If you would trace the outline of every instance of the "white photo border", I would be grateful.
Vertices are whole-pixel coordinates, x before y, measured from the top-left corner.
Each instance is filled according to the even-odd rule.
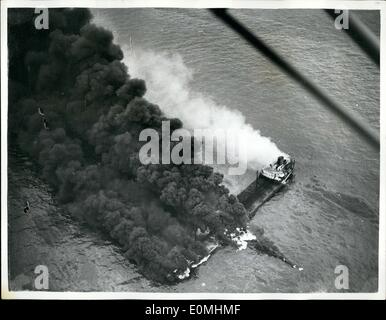
[[[275,1],[253,0],[119,0],[112,1],[94,0],[2,0],[1,5],[1,135],[1,266],[1,291],[2,299],[38,299],[42,300],[75,299],[119,300],[126,299],[188,300],[192,299],[199,300],[211,299],[232,300],[255,300],[264,299],[299,300],[322,299],[351,300],[382,300],[386,298],[386,271],[385,267],[386,251],[386,216],[386,130],[385,126],[386,118],[386,77],[385,51],[386,39],[386,2],[380,1],[359,1],[330,0],[326,1],[289,0]],[[8,83],[7,20],[7,9],[19,7],[42,8],[69,7],[105,8],[178,8],[222,8],[287,9],[332,9],[363,10],[379,10],[381,23],[380,48],[381,55],[380,68],[380,138],[381,142],[380,155],[379,220],[378,275],[378,292],[370,293],[216,293],[167,293],[133,292],[63,292],[41,291],[9,291],[8,274],[8,147],[7,139],[8,133]]]

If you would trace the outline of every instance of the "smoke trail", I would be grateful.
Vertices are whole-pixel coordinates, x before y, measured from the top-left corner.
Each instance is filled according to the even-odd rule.
[[[212,130],[225,129],[237,132],[244,146],[246,165],[248,169],[255,170],[260,169],[270,163],[283,153],[270,138],[262,136],[260,132],[247,123],[245,117],[238,111],[218,104],[209,97],[195,91],[190,87],[193,80],[193,70],[186,66],[181,56],[177,54],[157,53],[147,50],[136,48],[134,52],[126,47],[126,55],[125,60],[130,69],[131,75],[145,80],[148,88],[147,96],[150,100],[157,101],[161,109],[167,116],[179,118],[184,123],[184,127],[190,129],[208,129]]]
[[[119,46],[115,44],[112,32],[91,23],[91,13],[86,9],[50,9],[50,30],[42,33],[33,26],[34,10],[29,8],[24,10],[14,9],[9,10],[9,108],[10,134],[13,143],[17,143],[39,164],[43,177],[53,188],[58,200],[73,217],[105,232],[122,247],[125,256],[136,264],[141,272],[150,279],[163,283],[174,283],[190,264],[196,264],[208,255],[208,248],[196,230],[210,230],[208,236],[225,244],[232,240],[223,231],[234,232],[238,228],[246,228],[247,214],[242,204],[221,183],[223,177],[210,167],[202,165],[142,165],[137,156],[142,144],[139,140],[139,134],[144,129],[161,130],[161,122],[169,119],[173,131],[182,127],[181,120],[166,118],[158,106],[145,99],[146,85],[143,80],[133,78],[127,73],[128,67],[122,63],[123,53]]]

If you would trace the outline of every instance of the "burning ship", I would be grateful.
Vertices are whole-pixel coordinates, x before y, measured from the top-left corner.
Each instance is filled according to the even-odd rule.
[[[261,176],[274,181],[279,182],[282,184],[286,184],[293,175],[295,164],[295,160],[290,158],[289,156],[285,157],[283,156],[279,156],[276,162],[273,163],[263,169],[260,174],[257,174],[257,180]]]
[[[253,182],[237,196],[239,200],[246,208],[249,212],[249,217],[252,218],[260,207],[270,199],[287,184],[289,183],[294,176],[295,160],[288,156],[282,156],[278,157],[275,161],[256,173],[256,180]]]

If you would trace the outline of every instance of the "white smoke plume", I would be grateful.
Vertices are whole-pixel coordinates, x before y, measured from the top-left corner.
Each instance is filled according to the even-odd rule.
[[[156,102],[168,117],[176,117],[183,121],[184,127],[191,130],[195,129],[228,130],[236,131],[243,142],[245,158],[247,168],[253,170],[260,169],[273,161],[280,155],[284,154],[269,138],[263,136],[247,122],[245,118],[239,111],[217,104],[213,99],[191,89],[191,83],[193,79],[193,70],[187,67],[180,55],[176,54],[158,53],[148,50],[139,50],[137,47],[134,52],[131,48],[125,51],[125,62],[129,67],[130,76],[146,80],[147,90],[146,96],[149,101]]]

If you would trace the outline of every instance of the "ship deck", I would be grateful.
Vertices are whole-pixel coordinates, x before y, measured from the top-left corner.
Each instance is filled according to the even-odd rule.
[[[236,196],[243,205],[244,205],[248,212],[250,220],[256,213],[260,207],[274,196],[278,192],[286,185],[264,178],[266,177],[260,177],[257,184],[255,180],[245,189]]]

